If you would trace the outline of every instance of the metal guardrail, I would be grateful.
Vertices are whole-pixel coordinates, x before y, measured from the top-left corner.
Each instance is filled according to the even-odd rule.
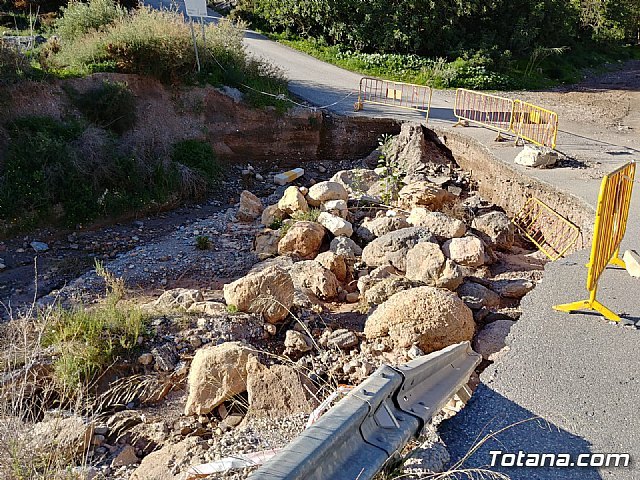
[[[364,103],[369,103],[383,105],[424,112],[428,122],[432,95],[432,89],[427,86],[379,79],[368,77],[363,77],[360,81],[358,99],[354,106],[354,110],[358,111],[363,109]]]
[[[520,138],[529,141],[540,146],[545,146],[555,150],[558,131],[558,117],[557,113],[529,103],[519,100],[515,100],[512,125],[512,131],[517,137],[516,144]]]
[[[558,117],[557,113],[517,99],[513,100],[507,98],[466,89],[457,88],[454,109],[454,114],[458,119],[456,126],[468,122],[474,123],[498,131],[497,141],[501,139],[501,133],[511,133],[516,135],[516,146],[520,140],[525,140],[539,146],[544,146],[555,149],[558,131]]]
[[[500,132],[511,132],[512,128],[513,117],[514,101],[510,99],[494,95],[487,94],[466,89],[458,88],[456,91],[456,95],[454,107],[454,114],[458,120],[456,126],[461,124],[466,121],[482,125],[499,132],[497,140],[501,139]]]
[[[545,203],[535,197],[531,197],[525,203],[523,207],[513,219],[514,225],[552,261],[558,260],[574,246],[580,235],[580,231],[577,226],[559,214]]]
[[[370,480],[410,439],[418,436],[432,416],[440,411],[451,397],[464,387],[474,369],[481,362],[481,356],[471,349],[469,342],[463,342],[419,358],[399,367],[384,365],[344,398],[316,423],[307,429],[282,451],[248,478],[256,480]]]
[[[633,188],[636,169],[636,162],[631,162],[617,169],[603,178],[599,194],[590,259],[588,265],[588,271],[586,287],[589,292],[589,299],[570,303],[552,306],[556,311],[571,312],[586,309],[595,310],[611,321],[621,321],[620,317],[601,303],[596,298],[599,278],[610,263],[625,269],[625,262],[619,258],[619,247],[625,234]]]

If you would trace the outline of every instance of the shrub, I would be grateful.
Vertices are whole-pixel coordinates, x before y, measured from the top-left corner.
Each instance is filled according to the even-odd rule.
[[[140,8],[122,17],[101,31],[91,31],[80,37],[63,42],[60,52],[55,58],[60,65],[83,69],[88,72],[107,69],[111,69],[126,73],[135,73],[152,76],[166,82],[177,82],[196,74],[196,63],[190,28],[179,13]],[[206,30],[206,46],[201,36],[197,37],[201,64],[204,71],[221,79],[225,70],[229,71],[242,70],[245,60],[242,42],[243,32],[228,22],[223,21],[218,25],[207,25]]]
[[[82,94],[72,94],[77,106],[86,118],[100,127],[114,131],[115,133],[122,134],[131,128],[134,124],[136,119],[135,108],[135,99],[133,94],[125,82],[111,82],[105,79],[100,86],[93,88]]]
[[[15,48],[0,39],[0,85],[13,83],[26,75],[31,70],[27,58]]]
[[[104,269],[101,264],[96,263],[96,272],[105,279],[107,286],[107,295],[101,303],[91,308],[82,306],[66,309],[59,307],[55,310],[48,330],[43,337],[43,346],[53,346],[58,354],[54,364],[54,374],[59,389],[71,396],[78,387],[90,384],[119,357],[126,355],[137,347],[139,337],[145,333],[147,317],[140,309],[123,302],[124,288],[122,280],[116,278]]]
[[[206,142],[198,140],[184,140],[174,144],[171,156],[172,161],[183,166],[187,167],[191,170],[196,172],[206,180],[209,186],[215,186],[220,180],[223,172],[223,168],[217,159],[213,150],[210,144]]]
[[[56,32],[63,40],[74,40],[93,30],[99,30],[123,18],[126,13],[125,9],[112,0],[90,0],[86,3],[78,0],[72,0],[67,7],[61,7],[62,17],[56,21]]]

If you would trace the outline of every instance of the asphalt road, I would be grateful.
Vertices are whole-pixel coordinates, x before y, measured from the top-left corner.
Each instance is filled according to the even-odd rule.
[[[454,460],[462,457],[477,440],[508,425],[513,426],[489,440],[465,462],[465,467],[489,465],[489,450],[501,450],[507,453],[516,453],[520,450],[532,453],[631,453],[631,468],[503,468],[514,479],[640,479],[640,415],[637,403],[640,396],[640,363],[638,359],[640,330],[610,324],[597,315],[579,314],[570,315],[552,311],[551,305],[585,298],[586,260],[589,254],[583,251],[549,265],[541,284],[523,300],[523,314],[508,338],[511,349],[507,355],[487,369],[481,376],[482,384],[464,411],[442,426],[442,433]],[[409,112],[368,108],[354,115],[352,108],[360,76],[322,62],[248,31],[245,41],[249,52],[282,68],[289,78],[291,91],[311,104],[345,115],[391,116],[409,120],[422,120],[419,115]],[[640,279],[632,279],[624,270],[608,269],[600,280],[599,299],[634,321],[640,321]],[[589,176],[575,169],[526,170],[522,172],[555,185],[595,207],[600,180],[598,175]],[[558,139],[558,149],[566,153],[578,152],[598,160],[606,172],[629,160],[608,154],[612,147],[606,139],[562,132]],[[429,123],[450,126],[454,119],[451,111],[453,92],[435,91]],[[517,151],[492,141],[494,134],[486,129],[471,127],[464,131],[489,146],[499,160],[511,164]],[[640,190],[636,188],[624,248],[640,249]],[[563,124],[565,132],[579,131],[578,125]]]

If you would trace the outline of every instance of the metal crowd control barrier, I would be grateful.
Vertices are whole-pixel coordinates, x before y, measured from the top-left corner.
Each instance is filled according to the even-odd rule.
[[[523,207],[514,218],[513,222],[520,232],[537,246],[550,260],[555,261],[564,255],[576,242],[580,235],[580,231],[577,226],[559,214],[546,204],[535,197],[531,197],[525,203]]]
[[[427,86],[377,79],[368,77],[364,77],[360,80],[358,100],[354,106],[354,110],[358,111],[363,109],[364,103],[369,103],[390,106],[423,112],[426,114],[426,121],[428,121],[432,95],[432,89]]]
[[[248,478],[255,480],[369,480],[411,439],[418,436],[431,418],[442,409],[451,397],[466,386],[470,375],[481,360],[481,356],[471,349],[469,342],[464,342],[418,358],[400,367],[382,366],[284,449]]]
[[[516,143],[520,139],[526,140],[540,146],[544,146],[555,149],[557,139],[558,127],[558,115],[554,112],[520,100],[515,100],[512,127],[512,132],[517,136]]]
[[[454,114],[458,119],[456,126],[462,124],[467,121],[484,126],[499,132],[496,140],[502,139],[500,132],[511,132],[513,117],[514,101],[510,99],[465,89],[457,88],[454,109]]]
[[[609,264],[625,267],[623,260],[619,258],[619,246],[625,234],[636,168],[634,161],[617,169],[603,178],[598,200],[591,253],[588,265],[588,273],[586,287],[589,292],[589,299],[571,303],[553,306],[555,310],[566,312],[572,312],[583,309],[590,309],[600,313],[609,320],[620,321],[620,317],[596,300],[598,281],[601,275]]]

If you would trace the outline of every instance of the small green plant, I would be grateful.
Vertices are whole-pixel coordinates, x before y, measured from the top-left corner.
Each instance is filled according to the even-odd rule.
[[[101,85],[93,88],[82,94],[71,93],[76,105],[86,118],[98,126],[112,131],[118,134],[122,134],[132,128],[136,119],[136,110],[135,97],[125,82],[112,82],[105,79]]]
[[[49,327],[42,340],[43,346],[53,346],[57,354],[54,364],[54,377],[58,390],[66,397],[74,397],[74,392],[91,384],[114,362],[128,354],[137,347],[139,338],[146,332],[147,317],[138,307],[123,303],[124,289],[124,282],[106,270],[97,261],[96,273],[104,279],[106,284],[106,295],[102,302],[94,307],[79,306],[68,309],[58,306],[51,314]]]
[[[230,314],[235,314],[239,311],[236,305],[230,304],[228,305],[227,306],[227,312]]]
[[[211,239],[207,236],[200,235],[196,237],[196,239],[195,244],[197,249],[200,250],[207,250],[211,248],[212,244]]]
[[[298,221],[302,221],[317,222],[318,218],[321,212],[316,208],[312,208],[307,211],[296,211],[291,215],[291,219]]]
[[[277,230],[281,228],[283,224],[283,220],[277,218],[273,220],[273,221],[269,226],[269,228],[273,230]]]
[[[402,185],[402,179],[403,173],[400,169],[397,163],[390,159],[388,152],[392,139],[391,135],[385,134],[378,140],[380,154],[378,161],[378,168],[381,173],[382,179],[379,181],[383,190],[381,197],[383,203],[389,205],[395,200]]]

